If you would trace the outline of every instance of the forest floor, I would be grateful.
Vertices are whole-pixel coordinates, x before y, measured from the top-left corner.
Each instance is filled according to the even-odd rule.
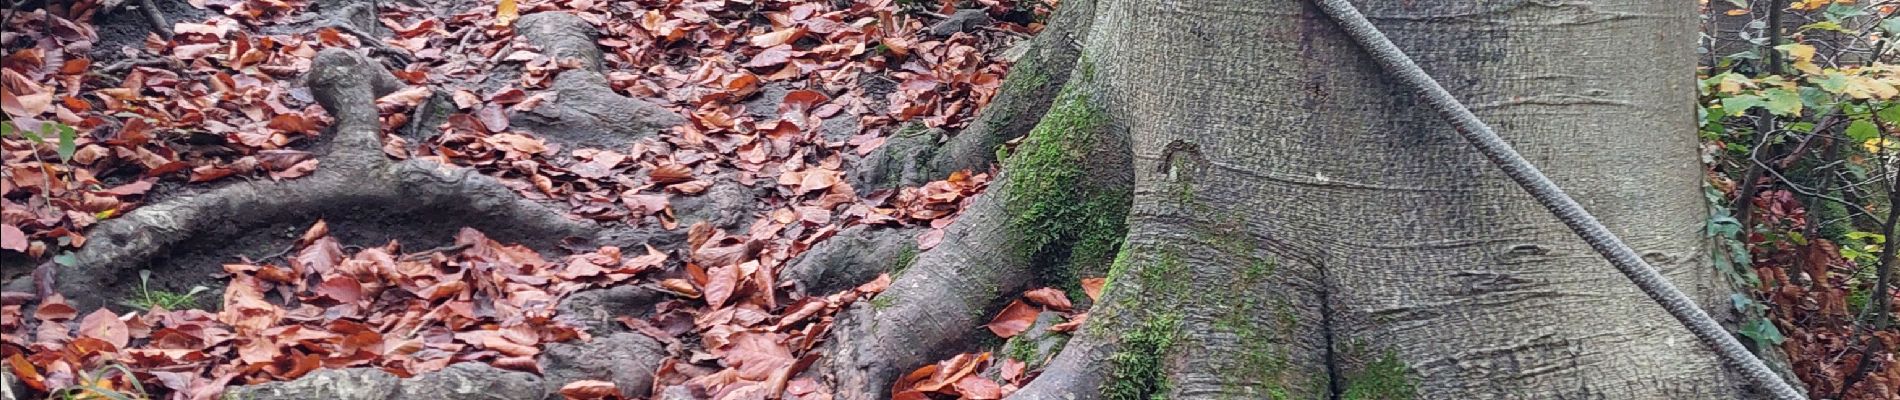
[[[467,3],[448,1],[157,0],[170,40],[136,9],[83,1],[61,8],[9,10],[4,38],[6,111],[18,133],[5,136],[5,236],[8,275],[3,346],[20,397],[122,395],[213,399],[229,387],[321,375],[325,369],[379,370],[391,379],[448,375],[464,362],[533,375],[483,373],[527,387],[487,387],[485,391],[584,398],[657,396],[662,388],[690,388],[689,397],[751,398],[778,391],[815,399],[828,389],[798,375],[811,362],[833,314],[889,283],[885,276],[833,293],[806,295],[776,278],[802,251],[844,230],[917,227],[920,250],[986,182],[989,171],[962,173],[915,188],[855,186],[846,172],[897,129],[960,128],[998,90],[1013,45],[1036,31],[1048,5],[986,0],[965,11],[882,2],[648,1],[623,4],[578,0]],[[326,48],[365,49],[403,85],[376,98],[382,155],[474,168],[524,198],[617,234],[551,239],[501,223],[470,230],[488,216],[373,202],[317,209],[315,221],[271,221],[213,238],[186,238],[138,269],[92,276],[62,272],[88,242],[88,228],[148,205],[212,194],[218,187],[280,181],[292,185],[327,168],[333,120],[303,77]],[[1006,384],[1026,378],[1020,364],[974,379],[970,370],[941,373],[930,391],[995,398]],[[565,48],[536,36],[578,34],[561,23],[586,23],[587,49]],[[61,293],[61,279],[112,280],[93,293]],[[252,392],[311,396],[287,385]],[[576,18],[537,18],[542,13],[566,13]]]
[[[830,398],[830,390],[808,372],[827,336],[834,315],[849,307],[876,307],[889,276],[850,282],[801,282],[796,262],[823,240],[865,237],[865,230],[897,230],[914,243],[888,260],[900,266],[932,245],[995,171],[965,171],[914,187],[865,180],[863,160],[896,134],[965,127],[999,89],[1012,59],[1054,6],[1033,0],[976,0],[957,7],[910,1],[544,0],[154,0],[163,22],[114,0],[83,0],[45,8],[8,8],[0,80],[8,120],[0,182],[0,262],[7,284],[0,316],[8,393],[21,397],[218,399],[228,392],[246,398],[481,394],[517,398]],[[376,163],[413,161],[470,168],[523,204],[501,214],[460,192],[313,198],[308,201],[253,199],[288,211],[218,210],[270,218],[153,239],[171,245],[123,269],[83,270],[94,230],[147,206],[188,205],[245,187],[294,197],[301,182],[351,182],[363,168],[337,133],[340,117],[321,104],[335,84],[305,81],[327,48],[360,51],[389,70],[397,85],[375,88]],[[893,383],[897,397],[995,399],[1033,378],[1036,359],[986,352],[1015,336],[1039,337],[1076,328],[1089,300],[1043,287],[1002,308],[982,335],[995,335],[987,348],[925,366]],[[1775,314],[1799,373],[1812,387],[1840,381],[1858,344],[1830,304],[1844,301],[1845,282],[1765,291]],[[1803,250],[1756,236],[1754,259],[1781,262]],[[1763,220],[1782,221],[1800,204],[1763,203]],[[1885,368],[1870,387],[1900,386],[1900,368]],[[517,223],[535,210],[553,210],[564,222]],[[1092,298],[1101,281],[1086,280],[1082,289]]]

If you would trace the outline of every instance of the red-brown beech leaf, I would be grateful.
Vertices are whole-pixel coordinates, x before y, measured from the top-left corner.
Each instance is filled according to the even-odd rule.
[[[116,186],[95,193],[117,196],[130,196],[141,195],[149,191],[153,187],[153,183],[158,179],[149,178]]]
[[[1009,338],[1017,335],[1028,329],[1032,325],[1038,314],[1038,309],[1026,303],[1019,299],[1014,301],[997,315],[986,327],[1000,338]]]
[[[313,133],[318,130],[318,126],[307,118],[298,114],[279,114],[272,117],[267,125],[268,128],[274,129],[287,132],[302,133]]]
[[[54,294],[36,308],[34,315],[35,318],[42,321],[60,321],[69,320],[77,317],[77,310],[66,302],[61,294]]]
[[[34,365],[30,362],[21,354],[16,354],[7,357],[7,363],[14,376],[19,378],[26,386],[35,390],[44,391],[48,390],[45,379],[37,370]]]
[[[342,304],[355,304],[364,297],[363,288],[360,282],[351,276],[338,275],[329,278],[320,283],[314,290],[318,296],[330,299]]]
[[[501,106],[494,104],[489,104],[476,110],[474,114],[488,132],[502,132],[507,130],[509,126],[509,121]]]
[[[1081,285],[1085,293],[1091,301],[1098,301],[1103,291],[1106,282],[1105,278],[1096,277],[1098,278],[1085,278],[1081,280]]]
[[[1073,307],[1065,292],[1058,289],[1048,287],[1044,287],[1024,293],[1024,298],[1030,301],[1056,311],[1060,311],[1065,312],[1070,311]]]
[[[786,44],[796,40],[805,33],[805,28],[793,27],[751,37],[749,41],[753,46],[764,48],[768,48]]]
[[[116,349],[124,349],[129,340],[129,329],[125,323],[119,319],[117,315],[109,310],[102,308],[86,316],[81,323],[79,333],[80,337],[89,337],[98,339],[110,344]]]
[[[563,398],[569,400],[582,400],[603,399],[618,396],[618,390],[613,382],[594,380],[579,380],[563,385],[559,391]]]
[[[652,180],[657,183],[664,184],[684,182],[693,180],[693,174],[689,167],[679,164],[665,164],[657,167],[649,174]]]
[[[705,289],[705,295],[709,308],[718,309],[730,298],[738,284],[738,277],[736,273],[736,267],[732,265],[722,265],[709,269],[708,280]]]
[[[978,375],[967,375],[955,382],[953,386],[966,400],[993,400],[1002,398],[1002,388],[996,382]]]
[[[1069,321],[1050,326],[1047,331],[1060,333],[1073,332],[1083,324],[1085,323],[1088,317],[1088,313],[1081,313],[1074,316]]]
[[[29,248],[29,242],[25,233],[19,228],[11,224],[0,224],[0,249],[24,252]]]

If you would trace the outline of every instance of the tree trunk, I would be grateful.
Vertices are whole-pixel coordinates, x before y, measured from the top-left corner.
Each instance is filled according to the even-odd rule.
[[[1055,104],[1043,125],[1068,106],[1087,109],[1130,137],[1134,186],[1125,242],[1109,274],[1109,288],[1082,331],[1040,377],[1015,398],[1427,398],[1628,398],[1731,399],[1750,395],[1702,345],[1392,80],[1308,1],[1173,1],[1102,0],[1069,86],[1080,105]],[[1620,0],[1603,2],[1457,1],[1358,2],[1379,27],[1520,150],[1714,315],[1728,315],[1726,286],[1710,265],[1702,234],[1706,217],[1693,123],[1696,5],[1689,2]]]

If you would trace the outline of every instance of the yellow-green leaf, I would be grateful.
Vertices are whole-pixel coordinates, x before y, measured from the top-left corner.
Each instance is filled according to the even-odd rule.
[[[504,26],[509,26],[515,20],[519,18],[516,2],[515,0],[501,0],[497,6],[496,21],[497,25]]]

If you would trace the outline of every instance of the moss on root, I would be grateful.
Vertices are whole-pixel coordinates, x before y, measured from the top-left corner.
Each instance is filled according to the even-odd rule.
[[[1090,101],[1087,94],[1073,88],[1090,81],[1084,70],[1062,93],[1006,164],[1007,180],[1010,190],[1005,206],[1011,216],[1010,227],[1021,239],[1016,250],[1042,270],[1045,283],[1064,288],[1073,297],[1080,298],[1079,277],[1100,273],[1116,253],[1126,232],[1125,221],[1132,195],[1126,186],[1093,184],[1089,169],[1091,152],[1101,144],[1107,124],[1105,113]]]
[[[890,270],[893,277],[902,273],[914,264],[919,250],[914,244],[906,244],[900,251],[894,260]]]
[[[1180,315],[1169,313],[1156,315],[1145,323],[1122,335],[1119,351],[1110,356],[1110,377],[1103,389],[1104,398],[1111,400],[1140,400],[1165,399],[1171,386],[1165,366],[1165,361],[1179,335]]]

